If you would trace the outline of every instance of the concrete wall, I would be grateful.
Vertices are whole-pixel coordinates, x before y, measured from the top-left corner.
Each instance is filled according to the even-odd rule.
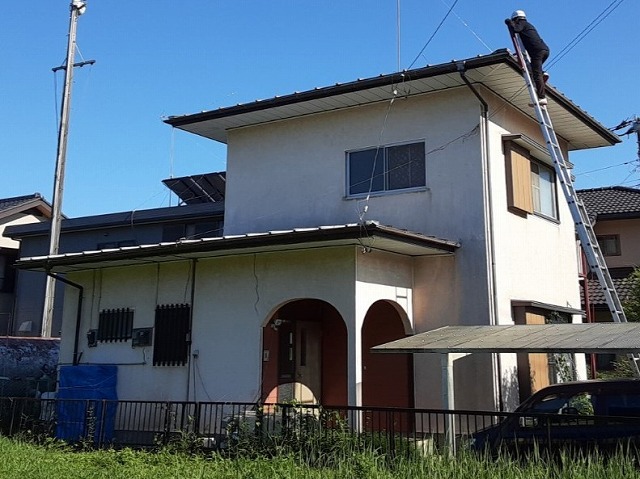
[[[636,266],[640,266],[640,219],[626,219],[624,220],[613,220],[599,221],[595,223],[594,230],[597,235],[610,235],[617,234],[620,238],[620,244],[621,256],[606,256],[605,260],[609,268]]]

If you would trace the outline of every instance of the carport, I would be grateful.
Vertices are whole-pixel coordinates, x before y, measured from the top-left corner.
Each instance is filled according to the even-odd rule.
[[[457,359],[473,353],[599,353],[634,354],[640,352],[640,323],[570,323],[568,324],[460,326],[448,326],[418,334],[373,347],[372,351],[382,353],[437,353],[441,355],[443,408],[453,410],[455,406],[454,397],[453,362]],[[445,429],[448,444],[452,451],[455,450],[455,426],[452,415],[448,417]]]

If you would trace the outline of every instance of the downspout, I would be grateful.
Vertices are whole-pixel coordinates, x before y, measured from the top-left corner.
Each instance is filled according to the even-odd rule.
[[[481,142],[483,143],[482,153],[484,210],[486,219],[485,226],[485,236],[487,240],[487,254],[490,266],[487,271],[489,277],[488,284],[489,292],[488,296],[490,325],[498,324],[496,311],[498,302],[496,284],[495,241],[493,227],[493,207],[490,168],[490,157],[488,104],[466,76],[466,66],[464,60],[457,63],[457,68],[461,78],[481,104],[481,113],[482,119],[480,125]],[[500,354],[492,354],[492,367],[494,379],[497,383],[497,389],[494,382],[494,404],[500,412],[504,410],[500,359]]]
[[[73,282],[48,270],[45,272],[48,276],[78,289],[79,295],[77,304],[76,321],[73,355],[72,364],[75,366],[79,364],[80,356],[78,352],[82,310],[82,306],[84,289],[81,285]]]
[[[193,323],[195,288],[196,268],[197,260],[192,258],[191,263],[191,275],[190,279],[191,283],[190,295],[189,324],[188,350],[187,377],[186,400],[187,402],[189,401],[190,389],[191,370],[193,367],[195,372],[195,362],[197,359],[197,355],[191,355],[191,350],[193,335],[192,329]],[[195,400],[195,380],[194,382],[194,402]]]

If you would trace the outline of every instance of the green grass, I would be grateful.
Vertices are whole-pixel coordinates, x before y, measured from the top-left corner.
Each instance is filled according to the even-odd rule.
[[[308,466],[294,455],[277,456],[272,458],[255,458],[237,457],[233,459],[217,456],[191,455],[163,450],[153,453],[129,450],[76,451],[54,442],[40,445],[0,437],[0,478],[8,479],[106,478],[110,479],[165,478],[271,478],[275,479],[300,478],[401,479],[410,478],[449,479],[501,479],[593,479],[640,478],[640,471],[634,461],[623,456],[613,457],[606,461],[597,458],[575,459],[564,458],[551,464],[541,461],[520,462],[506,458],[496,460],[480,459],[466,455],[453,458],[435,455],[410,459],[396,459],[391,461],[382,454],[371,453],[355,453],[347,457],[343,456],[330,467],[319,468]]]

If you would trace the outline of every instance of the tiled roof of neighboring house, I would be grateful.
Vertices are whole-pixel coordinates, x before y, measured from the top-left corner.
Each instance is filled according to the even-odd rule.
[[[37,208],[40,212],[46,216],[50,216],[51,206],[41,195],[40,193],[33,193],[33,194],[0,199],[0,218],[13,214],[20,211],[25,211],[31,208]]]
[[[592,221],[607,219],[640,218],[640,189],[617,186],[578,190],[577,192],[578,196],[582,201]]]
[[[24,204],[32,201],[35,199],[42,199],[41,195],[38,193],[33,193],[35,194],[13,197],[0,199],[0,211],[4,211],[8,209],[11,209]]]
[[[620,299],[623,304],[630,294],[632,285],[630,276],[633,271],[633,267],[625,267],[623,268],[609,268],[609,270],[613,284]],[[608,308],[603,291],[596,277],[589,280],[588,286],[589,298],[590,304],[599,309]]]

